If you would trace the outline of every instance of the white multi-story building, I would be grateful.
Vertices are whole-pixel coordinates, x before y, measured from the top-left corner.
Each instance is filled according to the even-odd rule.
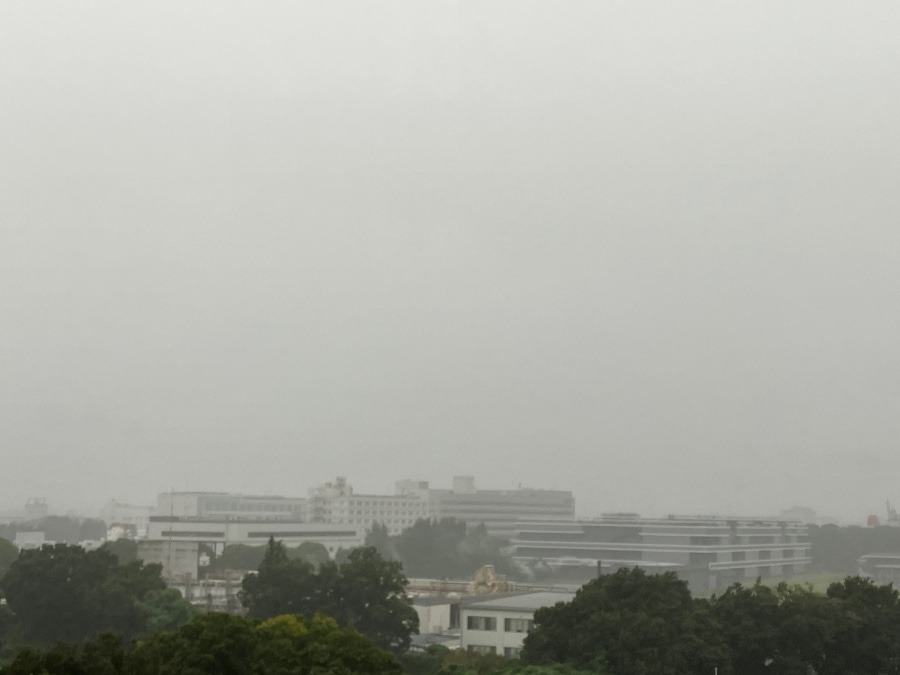
[[[600,518],[566,524],[539,522],[521,525],[512,541],[514,559],[525,565],[537,563],[547,566],[563,577],[582,580],[595,576],[599,567],[611,572],[623,567],[640,567],[653,572],[673,571],[688,582],[694,591],[707,592],[756,577],[786,577],[806,572],[811,564],[808,526],[803,523],[751,517],[671,516],[664,518],[642,518],[635,514],[607,514]]]
[[[344,477],[338,477],[334,483],[325,483],[309,491],[309,511],[312,521],[318,523],[345,524],[367,531],[376,523],[382,524],[387,527],[389,534],[396,535],[412,525],[419,519],[429,517],[429,503],[426,495],[411,488],[405,492],[401,492],[399,487],[396,495],[383,495],[355,494],[351,486]],[[427,491],[427,482],[423,489]],[[424,484],[416,483],[419,487]]]
[[[141,538],[146,537],[149,519],[154,512],[154,507],[128,504],[119,502],[111,499],[100,511],[100,517],[105,523],[108,529],[119,526],[126,530],[133,527],[136,537]]]
[[[569,602],[575,597],[574,593],[543,591],[533,592],[462,598],[460,604],[461,648],[483,654],[495,654],[517,659],[521,653],[525,637],[532,627],[535,611],[544,607],[549,607],[561,602]]]
[[[394,535],[411,526],[420,518],[455,518],[471,525],[484,524],[490,534],[509,537],[514,533],[519,522],[532,522],[537,520],[570,522],[574,520],[574,499],[570,491],[525,489],[503,490],[486,490],[476,489],[473,476],[455,476],[451,489],[433,489],[427,481],[402,480],[397,482],[394,495],[377,495],[355,494],[345,477],[338,477],[334,483],[325,483],[309,491],[309,518],[314,522],[350,524],[367,530],[377,523],[386,525],[390,534]]]
[[[454,476],[451,489],[428,489],[430,517],[437,519],[454,518],[472,525],[484,524],[490,534],[510,538],[516,532],[519,523],[539,521],[556,522],[573,522],[575,517],[574,498],[571,491],[522,488],[505,490],[477,490],[473,476]]]
[[[365,533],[352,526],[283,521],[239,520],[204,517],[152,516],[149,525],[149,539],[200,543],[215,548],[219,545],[240,544],[256,546],[265,545],[271,537],[290,546],[297,546],[306,542],[322,543],[332,556],[340,548],[350,549],[362,545]]]

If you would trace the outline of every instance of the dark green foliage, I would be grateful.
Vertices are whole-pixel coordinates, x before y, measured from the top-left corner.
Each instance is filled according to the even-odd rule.
[[[67,643],[58,642],[45,652],[32,648],[26,648],[20,651],[9,665],[0,671],[5,675],[31,675],[35,673],[64,673],[68,675],[116,675],[123,672],[125,654],[122,639],[118,635],[107,633],[100,636],[79,646]]]
[[[107,630],[113,630],[129,637],[146,631],[146,617],[137,604],[148,592],[165,588],[158,565],[145,566],[139,561],[120,566],[116,557],[105,549],[88,552],[79,547],[58,544],[22,552],[0,582],[0,587],[15,618],[16,630],[24,641],[46,644],[59,640],[72,641],[81,640]]]
[[[711,607],[712,614],[718,621],[732,654],[732,662],[736,673],[754,673],[764,666],[776,654],[779,636],[778,621],[780,600],[775,591],[758,583],[751,587],[744,587],[739,584],[730,587],[719,597],[713,599]]]
[[[847,577],[844,581],[832,584],[827,591],[827,598],[839,607],[840,621],[828,650],[827,658],[832,672],[842,671],[847,674],[878,673],[900,673],[900,598],[897,591],[889,585],[879,586],[868,580],[857,577]]]
[[[114,541],[104,543],[101,548],[106,550],[112,554],[117,558],[119,565],[124,565],[134,562],[138,560],[137,553],[137,542],[131,539],[121,538]]]
[[[872,528],[856,526],[843,527],[834,525],[811,526],[809,530],[813,571],[852,575],[858,572],[858,560],[862,555],[876,553],[900,553],[900,527],[881,526]]]
[[[421,519],[394,539],[393,546],[407,574],[413,577],[445,579],[463,579],[471,577],[481,567],[488,564],[492,565],[498,574],[516,578],[521,573],[504,550],[507,544],[504,540],[488,534],[484,525],[468,526],[462,521],[448,518],[439,520]]]
[[[375,548],[381,556],[387,559],[397,559],[397,554],[395,548],[393,539],[390,535],[386,524],[375,522],[367,532],[365,539],[365,546]]]
[[[345,563],[349,560],[349,555],[353,549],[346,549],[342,547],[335,552],[334,561],[337,565],[341,565]]]
[[[879,586],[858,577],[848,577],[845,581],[830,585],[825,597],[802,587],[782,584],[773,590],[758,584],[748,589],[735,585],[713,601],[713,612],[721,626],[732,653],[735,672],[786,674],[804,671],[810,665],[821,675],[831,674],[900,673],[900,604],[897,592],[889,586]]]
[[[769,675],[790,675],[815,671],[820,675],[900,675],[900,594],[890,586],[879,586],[855,576],[831,585],[825,595],[814,593],[811,588],[781,584],[776,587],[735,585],[709,600],[692,599],[685,584],[671,574],[652,576],[637,570],[621,570],[593,581],[581,589],[572,602],[538,610],[535,629],[526,637],[523,659],[533,664],[566,663],[592,671],[605,668],[617,674],[710,672]]]
[[[304,542],[297,547],[291,548],[287,548],[288,558],[295,558],[303,560],[311,564],[315,569],[330,560],[327,549],[323,544],[316,542]]]
[[[308,618],[313,616],[325,603],[324,588],[311,564],[302,559],[289,559],[285,545],[280,542],[270,540],[263,559],[258,568],[257,574],[248,574],[242,582],[241,600],[250,617],[263,619],[285,614],[301,615]]]
[[[592,581],[580,589],[572,602],[538,610],[535,614],[536,629],[526,637],[522,659],[532,664],[567,663],[582,669],[602,669],[608,665],[610,671],[620,675],[643,673],[699,673],[718,665],[720,674],[728,672],[729,653],[706,603],[692,599],[686,583],[673,574],[649,575],[639,569],[623,569]]]
[[[14,653],[15,647],[22,642],[15,620],[15,616],[6,604],[0,604],[0,663],[9,660]]]
[[[8,540],[0,538],[0,580],[5,575],[9,568],[18,556],[18,548]]]
[[[213,568],[220,573],[226,570],[246,571],[257,570],[262,562],[266,554],[267,546],[252,546],[241,544],[229,544],[224,550],[213,562]],[[288,558],[301,560],[310,563],[315,569],[330,559],[328,552],[324,545],[317,542],[305,542],[297,547],[285,547]]]
[[[150,590],[137,604],[138,608],[142,611],[146,618],[146,628],[149,633],[154,633],[164,631],[173,631],[190,621],[199,614],[199,610],[182,597],[181,593],[174,589],[168,588],[160,590]]]
[[[212,613],[199,616],[175,632],[162,632],[123,648],[122,639],[112,635],[102,635],[79,646],[59,642],[45,652],[33,649],[22,649],[10,665],[0,670],[3,675],[30,675],[34,673],[65,673],[69,675],[181,675],[271,675],[318,674],[350,675],[360,673],[379,675],[400,674],[400,667],[392,655],[375,647],[371,641],[352,629],[341,628],[331,619],[321,616],[308,621],[292,616],[283,616],[261,623],[223,614]]]
[[[266,550],[266,546],[252,546],[241,544],[230,544],[225,547],[223,552],[216,558],[213,564],[216,570],[221,572],[227,570],[248,571],[257,569],[265,556]]]
[[[440,669],[446,656],[450,653],[449,649],[440,645],[430,645],[423,651],[408,651],[398,656],[404,673],[411,675],[435,675]]]
[[[242,583],[242,602],[248,608],[250,617],[262,619],[285,614],[293,614],[310,618],[319,612],[333,617],[342,625],[353,627],[370,637],[381,647],[403,651],[409,646],[410,634],[417,631],[418,619],[405,594],[406,579],[399,562],[383,560],[372,547],[353,550],[345,563],[326,562],[316,571],[310,563],[301,559],[291,559],[282,543],[271,541],[257,574],[247,576]]]
[[[418,632],[418,616],[406,596],[405,588],[407,581],[400,562],[383,559],[374,548],[354,549],[349,555],[347,562],[339,566],[334,563],[322,568],[320,576],[324,578],[328,591],[325,596],[327,603],[318,611],[333,617],[342,625],[353,627],[369,637],[380,647],[404,652],[409,646],[411,634]]]
[[[541,665],[528,665],[493,654],[481,655],[461,650],[446,653],[439,669],[429,672],[435,675],[608,675],[608,671],[601,667],[589,670],[576,669],[569,665],[557,663]]]

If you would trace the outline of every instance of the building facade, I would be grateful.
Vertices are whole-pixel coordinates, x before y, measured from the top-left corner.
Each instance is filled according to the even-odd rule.
[[[428,491],[430,517],[437,519],[454,518],[464,521],[471,525],[484,524],[490,534],[508,538],[512,537],[522,522],[546,521],[573,522],[575,517],[574,497],[570,491],[534,489],[496,490],[476,489],[474,478],[470,476],[455,476],[450,489],[432,489]]]
[[[309,510],[311,522],[350,525],[366,532],[376,523],[385,525],[392,536],[413,525],[418,519],[429,517],[429,504],[427,498],[415,491],[399,492],[394,495],[355,494],[352,487],[344,477],[338,477],[334,483],[325,483],[309,491]]]
[[[310,490],[308,504],[312,522],[353,525],[367,531],[374,523],[384,524],[392,535],[398,534],[422,518],[440,519],[453,518],[475,525],[484,524],[490,534],[506,537],[512,536],[519,522],[530,522],[538,520],[570,522],[574,520],[574,499],[570,491],[525,489],[507,490],[477,490],[472,476],[455,476],[451,489],[433,489],[427,481],[402,480],[397,482],[394,495],[374,495],[356,494],[344,477],[338,477],[334,483],[326,483]]]
[[[156,541],[178,541],[205,544],[217,550],[218,545],[241,544],[255,546],[265,545],[270,538],[281,541],[287,546],[297,546],[306,542],[322,543],[332,557],[339,548],[349,549],[363,545],[364,533],[352,526],[297,522],[293,521],[245,520],[205,517],[151,516],[148,539]]]
[[[144,506],[122,503],[111,499],[100,511],[100,517],[105,523],[108,529],[119,526],[126,530],[133,530],[137,538],[147,537],[149,519],[156,509],[151,506]]]
[[[307,503],[305,499],[279,496],[258,496],[219,492],[167,492],[159,494],[153,516],[193,517],[231,520],[290,521],[303,522],[307,520]]]
[[[495,654],[511,658],[519,658],[525,637],[533,625],[534,613],[537,609],[552,606],[561,602],[570,602],[574,597],[574,593],[543,591],[488,596],[476,596],[460,599],[461,648],[481,654]]]
[[[807,571],[811,564],[808,527],[805,523],[753,518],[723,518],[700,516],[671,516],[667,518],[641,518],[634,514],[610,514],[598,519],[562,524],[535,523],[521,526],[513,538],[514,558],[526,566],[543,565],[563,578],[586,579],[596,575],[599,566],[604,573],[624,567],[637,567],[656,572],[674,571],[687,581],[693,591],[705,592],[725,587],[735,582],[762,577],[789,576]]]

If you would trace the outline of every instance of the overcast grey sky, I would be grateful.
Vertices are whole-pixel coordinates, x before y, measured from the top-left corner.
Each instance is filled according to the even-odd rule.
[[[420,478],[445,487],[453,474],[475,474],[480,487],[554,487],[574,490],[578,511],[772,513],[796,503],[855,520],[900,497],[900,273],[900,4],[831,2],[671,3],[517,2],[211,2],[94,3],[2,2],[0,14],[0,507],[18,507],[30,496],[46,496],[53,508],[95,510],[110,497],[149,504],[167,488],[295,494],[341,473],[360,491],[390,491],[397,478]]]

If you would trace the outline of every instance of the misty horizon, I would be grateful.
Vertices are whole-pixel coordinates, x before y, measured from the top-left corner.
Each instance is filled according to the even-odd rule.
[[[484,489],[539,488],[572,490],[579,516],[613,512],[769,515],[796,505],[855,524],[900,498],[899,332],[900,100],[900,6],[760,3],[744,6],[571,4],[455,2],[227,5],[162,2],[143,7],[89,1],[75,5],[7,3],[0,14],[0,285],[0,443],[7,478],[0,509],[19,509],[30,497],[45,497],[54,511],[96,512],[109,498],[150,506],[167,489],[306,496],[308,489],[341,474],[361,493],[391,493],[395,479],[414,478],[447,488],[453,475],[468,474]]]

